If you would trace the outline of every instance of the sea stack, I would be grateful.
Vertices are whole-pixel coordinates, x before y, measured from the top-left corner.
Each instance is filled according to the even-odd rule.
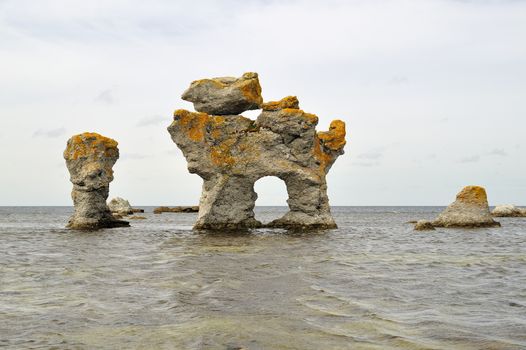
[[[272,222],[267,226],[289,228],[335,228],[336,224],[331,214],[327,194],[326,175],[337,158],[342,154],[345,143],[345,123],[340,120],[333,121],[327,132],[316,132],[318,116],[300,110],[298,98],[290,96],[278,101],[263,103],[257,73],[246,73],[240,78],[215,78],[195,81],[183,95],[183,99],[193,102],[197,112],[175,110],[173,123],[168,127],[171,138],[182,151],[188,163],[189,171],[202,177],[204,181],[197,221],[194,227],[198,229],[221,229],[261,227],[261,223],[255,219],[253,211],[257,195],[254,191],[254,183],[264,176],[275,176],[283,180],[287,186],[289,211],[285,216]],[[238,114],[246,110],[262,108],[261,113],[255,121]]]
[[[112,215],[106,203],[109,192],[109,184],[113,179],[113,166],[119,157],[118,144],[115,140],[102,136],[96,133],[83,133],[72,137],[68,140],[66,149],[63,154],[70,174],[70,180],[73,184],[72,196],[75,211],[66,227],[73,229],[93,229],[129,226],[128,222],[115,219]]]
[[[456,195],[456,200],[445,209],[437,218],[433,223],[433,227],[458,227],[471,228],[484,227],[501,226],[498,222],[494,221],[490,213],[485,188],[478,186],[466,186]]]
[[[112,214],[117,214],[115,215],[123,216],[130,215],[134,213],[134,211],[128,200],[125,199],[120,197],[116,197],[111,199],[108,203],[108,207],[110,210]]]

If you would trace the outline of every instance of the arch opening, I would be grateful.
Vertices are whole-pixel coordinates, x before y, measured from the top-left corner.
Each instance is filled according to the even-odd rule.
[[[258,197],[256,201],[254,211],[256,219],[264,224],[266,224],[274,220],[282,217],[289,209],[287,202],[288,195],[287,186],[283,180],[275,176],[266,176],[257,180],[254,185],[254,189]]]

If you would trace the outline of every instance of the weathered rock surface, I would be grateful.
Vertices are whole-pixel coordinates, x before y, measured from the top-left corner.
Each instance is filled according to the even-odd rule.
[[[113,215],[114,214],[115,214],[123,216],[133,214],[134,210],[130,204],[129,201],[124,199],[120,197],[115,197],[108,202],[108,206]]]
[[[156,214],[167,213],[185,213],[198,212],[199,210],[199,206],[180,206],[169,208],[171,207],[160,206],[162,207],[159,207],[155,208],[153,212]]]
[[[289,196],[288,203],[290,211],[283,217],[272,222],[267,226],[291,228],[332,228],[336,226],[330,210],[327,194],[326,175],[337,157],[342,154],[345,143],[345,122],[338,120],[333,121],[328,132],[316,132],[317,116],[300,110],[297,97],[287,97],[282,100],[263,104],[263,110],[256,121],[237,115],[222,116],[176,109],[173,122],[168,128],[170,135],[187,159],[189,172],[198,174],[204,181],[197,221],[194,228],[209,229],[221,229],[261,227],[261,223],[254,218],[254,208],[257,195],[254,191],[254,183],[264,176],[277,176],[285,182]],[[208,95],[208,102],[213,103],[216,95]],[[227,104],[227,99],[220,100]]]
[[[230,77],[221,77],[217,78],[196,80],[191,85],[182,95],[182,99],[193,103],[196,111],[216,115],[236,115],[248,110],[258,109],[263,101],[261,94],[261,88],[259,82],[257,73],[245,73],[242,77],[238,78]]]
[[[466,186],[457,194],[455,202],[448,206],[437,218],[433,223],[433,226],[438,227],[464,227],[469,228],[482,227],[501,226],[498,222],[494,221],[490,213],[485,188],[478,186]]]
[[[75,207],[75,211],[68,224],[67,228],[78,229],[90,229],[107,228],[123,226],[129,226],[128,222],[115,219],[112,215],[106,203],[109,192],[109,184],[113,179],[113,166],[119,157],[119,153],[116,141],[95,133],[83,133],[72,137],[68,140],[66,149],[63,154],[70,174],[70,180],[73,184],[72,197]]]
[[[513,205],[497,205],[491,213],[493,216],[498,217],[526,217],[526,208],[519,208]]]
[[[432,222],[424,220],[421,220],[417,221],[414,227],[414,230],[419,231],[431,230],[435,230],[435,229]]]

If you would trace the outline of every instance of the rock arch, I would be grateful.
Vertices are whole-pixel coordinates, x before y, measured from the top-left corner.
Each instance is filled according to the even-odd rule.
[[[183,99],[193,102],[197,112],[175,110],[173,123],[168,127],[171,138],[182,151],[188,163],[189,172],[198,174],[204,180],[199,212],[195,228],[204,229],[249,228],[263,226],[255,217],[253,211],[257,197],[253,184],[260,178],[266,176],[276,176],[287,184],[289,212],[279,219],[273,221],[267,226],[291,228],[332,228],[337,226],[331,216],[327,193],[326,175],[337,157],[342,154],[345,143],[345,122],[334,119],[328,132],[316,132],[317,116],[300,110],[297,97],[290,96],[278,101],[263,103],[257,73],[246,73],[240,78],[215,78],[195,81],[183,95]],[[263,110],[255,121],[233,113],[259,108]]]

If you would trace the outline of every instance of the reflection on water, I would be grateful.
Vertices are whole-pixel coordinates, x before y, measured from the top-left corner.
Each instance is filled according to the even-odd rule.
[[[71,208],[0,208],[0,348],[111,349],[119,348],[158,349],[526,349],[526,219],[500,219],[504,227],[476,230],[439,229],[432,232],[414,232],[407,220],[433,217],[440,208],[382,207],[336,207],[333,212],[340,228],[308,235],[268,229],[235,234],[197,234],[190,231],[196,214],[145,214],[147,220],[132,221],[133,227],[82,233],[64,230]],[[284,208],[258,208],[257,217],[267,222],[284,212]]]

